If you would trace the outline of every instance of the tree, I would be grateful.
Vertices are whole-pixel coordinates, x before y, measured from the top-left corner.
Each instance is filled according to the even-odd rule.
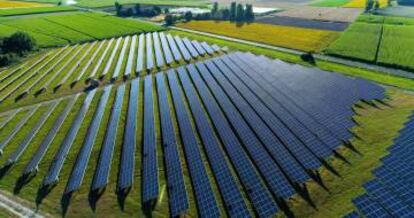
[[[126,16],[128,17],[133,16],[134,12],[132,8],[128,8],[126,11]]]
[[[214,16],[218,13],[218,4],[216,1],[213,5],[213,7],[211,11],[211,15]]]
[[[173,25],[175,21],[174,17],[171,15],[169,14],[165,16],[164,20],[166,25],[169,26]]]
[[[121,15],[122,11],[122,5],[118,4],[120,3],[116,1],[115,4],[116,13],[119,17]]]
[[[164,8],[164,14],[168,14],[169,12],[169,8]]]
[[[140,4],[136,4],[134,8],[135,10],[135,15],[140,15],[141,13],[141,5]]]
[[[227,8],[223,9],[221,11],[221,16],[223,17],[220,17],[224,20],[229,20],[230,18],[230,10]]]
[[[238,21],[239,22],[244,20],[244,8],[242,4],[238,4],[237,7],[236,17],[236,21]]]
[[[8,37],[4,38],[2,46],[2,51],[5,53],[16,53],[20,55],[21,55],[25,52],[34,50],[36,46],[36,41],[28,34],[24,32],[17,32]]]
[[[367,12],[373,9],[374,4],[374,0],[367,0],[366,3],[365,11]]]
[[[375,0],[374,9],[374,10],[378,10],[380,8],[380,4],[379,0]]]
[[[184,19],[188,22],[192,20],[193,16],[191,11],[187,11],[184,15]]]
[[[162,12],[161,8],[159,6],[155,6],[154,5],[153,10],[157,16],[158,15],[162,13]]]
[[[230,8],[230,20],[234,21],[235,19],[236,21],[236,12],[237,14],[236,10],[237,6],[236,2],[232,2]]]
[[[244,16],[246,21],[253,21],[254,19],[253,6],[250,4],[246,4],[245,13],[245,15]]]

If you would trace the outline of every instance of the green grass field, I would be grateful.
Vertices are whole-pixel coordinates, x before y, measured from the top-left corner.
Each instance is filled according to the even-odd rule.
[[[27,32],[35,38],[38,43],[39,47],[61,46],[69,43],[72,44],[82,42],[108,38],[145,32],[161,30],[163,28],[158,26],[133,20],[129,20],[107,15],[86,12],[82,13],[78,12],[68,14],[33,17],[11,18],[6,18],[0,19],[0,25],[4,27],[0,33],[0,37],[6,37],[17,31],[23,31]]]
[[[119,3],[123,5],[128,4],[135,4],[140,3],[138,4],[157,5],[181,6],[196,7],[206,7],[209,3],[208,1],[204,0],[120,0]],[[91,8],[104,7],[113,7],[114,5],[114,1],[112,0],[78,0],[76,6],[83,7]],[[37,2],[57,4],[60,0],[22,0],[25,1],[33,1]]]
[[[350,2],[350,0],[318,0],[320,1],[316,1],[312,3],[311,2],[311,6],[322,7],[339,7],[344,5]]]
[[[69,6],[57,6],[53,7],[40,7],[28,8],[24,8],[6,9],[0,10],[0,16],[15,16],[20,15],[39,14],[49,13],[62,12],[74,11],[78,10],[77,8]]]
[[[340,38],[330,45],[325,51],[328,54],[377,63],[379,64],[413,70],[414,68],[414,56],[411,55],[414,48],[413,37],[414,39],[414,19],[410,18],[388,17],[369,15],[363,15],[343,33]]]

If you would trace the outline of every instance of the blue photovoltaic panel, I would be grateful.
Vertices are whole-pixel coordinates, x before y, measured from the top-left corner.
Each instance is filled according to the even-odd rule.
[[[109,51],[114,41],[114,38],[112,38],[108,43],[104,51],[101,55],[94,68],[88,77],[88,79],[94,78],[96,75],[96,74],[101,66],[104,60],[104,59]]]
[[[182,58],[182,57],[178,48],[177,47],[177,46],[173,38],[169,33],[167,36],[168,43],[172,51],[173,57],[174,55],[174,60],[177,62],[181,60]]]
[[[125,55],[129,44],[130,38],[131,37],[127,36],[124,41],[123,44],[121,51],[119,54],[116,66],[114,72],[112,76],[112,80],[113,78],[114,80],[118,78],[120,73],[121,73],[122,67],[124,60]]]
[[[151,33],[147,33],[146,36],[146,69],[148,70],[152,70],[154,68],[153,51],[152,35]]]
[[[348,214],[343,217],[345,218],[359,218],[360,217],[358,213],[354,211],[350,213],[348,213]]]
[[[159,37],[158,32],[154,32],[152,33],[154,46],[156,59],[157,67],[159,68],[163,66],[164,64],[164,60],[163,53],[161,49]]]
[[[120,167],[120,170],[118,180],[118,189],[123,190],[121,189],[129,188],[132,186],[134,178],[135,158],[136,143],[137,121],[138,104],[139,96],[139,85],[140,81],[139,78],[132,80],[131,85],[127,116],[125,129],[124,136],[124,142],[122,148]]]
[[[81,71],[72,82],[72,84],[77,82],[81,79],[91,66],[94,62],[96,57],[97,57],[103,47],[103,46],[106,42],[106,40],[99,42],[99,44],[98,48],[97,48],[89,59],[87,63],[84,65],[82,70]],[[79,59],[79,60],[76,67],[76,65],[72,67],[72,68],[69,72],[65,77],[65,78],[61,80],[60,84],[58,84],[58,86],[63,85],[66,81],[75,71],[77,69],[87,56],[84,54],[85,56]],[[87,80],[91,78],[89,76]],[[105,54],[100,54],[103,55]]]
[[[28,174],[37,170],[39,164],[47,150],[49,146],[55,137],[57,133],[62,125],[64,121],[72,109],[79,95],[74,96],[76,97],[70,99],[62,113],[60,114],[58,118],[54,123],[52,127],[49,131],[47,135],[43,140],[41,144],[32,158],[26,166],[23,172],[23,175]]]
[[[40,119],[33,128],[25,137],[14,152],[11,154],[6,163],[6,165],[14,164],[25,150],[32,140],[36,135],[40,129],[52,113],[60,101],[58,100],[51,104],[48,110],[43,113]]]
[[[79,189],[82,183],[92,149],[96,139],[105,110],[109,97],[112,87],[111,85],[105,87],[102,95],[99,102],[97,109],[94,114],[92,121],[89,126],[87,132],[83,145],[78,154],[75,164],[73,168],[66,187],[65,193],[69,193]]]
[[[246,120],[250,125],[253,131],[255,132],[266,147],[272,156],[279,164],[284,172],[286,172],[290,179],[295,182],[302,183],[308,180],[309,176],[305,171],[289,152],[282,144],[274,135],[271,131],[263,122],[260,118],[248,105],[238,94],[234,89],[231,89],[231,85],[227,81],[218,79],[216,81],[222,85],[224,90],[235,105],[239,109]],[[204,78],[209,81],[214,81],[212,75],[218,75],[219,69],[210,61],[206,61],[206,66],[210,69],[211,73],[205,71],[201,73]]]
[[[125,83],[122,83],[117,89],[115,100],[112,108],[109,122],[106,129],[105,136],[102,147],[100,153],[99,159],[92,184],[92,190],[99,189],[105,187],[108,181],[110,170],[116,139],[118,129],[118,125],[120,118],[122,110],[123,101],[125,93]]]
[[[157,199],[159,192],[158,171],[156,147],[156,138],[154,114],[154,104],[152,86],[152,75],[147,75],[144,80],[144,112],[143,135],[143,146],[142,169],[142,182],[143,186],[142,199],[143,202],[148,202],[152,200]]]
[[[217,52],[221,50],[219,46],[215,44],[214,44],[210,47],[212,48],[214,52]]]
[[[364,217],[369,218],[391,218],[392,216],[379,204],[368,197],[369,196],[365,194],[363,195],[358,197],[353,200],[353,202],[358,209],[363,215]]]
[[[205,42],[203,42],[199,44],[201,44],[201,45],[204,49],[209,55],[213,55],[214,53],[214,52],[210,45],[209,45]]]
[[[136,64],[136,72],[137,74],[142,71],[144,70],[144,58],[145,40],[145,34],[140,34],[139,37],[139,41],[137,57]]]
[[[2,155],[4,147],[13,139],[13,138],[21,129],[34,114],[40,106],[40,103],[39,105],[33,106],[25,115],[14,127],[11,133],[8,135],[1,141],[0,146],[0,152]]]
[[[221,112],[219,106],[209,92],[208,87],[204,84],[196,71],[194,65],[189,65],[188,69],[202,100],[209,114],[213,124],[216,128],[231,160],[236,168],[236,171],[243,185],[248,191],[247,193],[260,217],[267,217],[273,215],[277,212],[277,207],[270,194],[260,180],[260,175],[255,170],[253,165],[249,159],[249,156],[245,153],[242,145]],[[180,73],[179,75],[184,87],[189,86],[190,80],[186,73]],[[260,149],[256,149],[252,156],[257,158],[260,151]],[[250,149],[253,143],[247,145],[250,152],[255,149]],[[259,166],[272,167],[271,164],[266,165],[261,165]],[[266,171],[271,173],[274,169]],[[292,189],[292,193],[294,193],[293,188]]]
[[[187,38],[182,39],[183,42],[187,48],[193,58],[197,58],[199,55],[199,54],[192,44],[191,43],[189,39]]]
[[[111,68],[112,64],[115,60],[115,56],[117,53],[119,47],[122,41],[122,37],[121,37],[117,39],[115,46],[112,50],[112,52],[109,58],[106,63],[106,65],[103,71],[100,76],[101,77],[105,77],[109,72]]]
[[[90,105],[96,92],[96,88],[95,90],[90,91],[77,114],[75,119],[66,135],[61,144],[58,151],[55,156],[51,165],[48,172],[43,181],[43,186],[50,185],[58,181],[58,177],[71,147],[81,125],[87,112]]]
[[[224,155],[216,136],[215,137],[214,131],[209,124],[209,121],[194,91],[187,82],[183,87],[198,130],[206,151],[208,159],[219,187],[222,196],[230,217],[249,217],[250,215],[239,189],[234,179]],[[176,76],[173,73],[172,82],[177,86],[179,86]],[[180,74],[186,74],[184,67],[180,67],[177,72]]]
[[[223,75],[227,76],[228,82],[232,84],[236,88],[228,87],[229,91],[237,89],[239,92],[279,139],[281,140],[288,150],[295,155],[301,164],[308,169],[318,169],[322,164],[317,157],[324,158],[330,155],[329,150],[321,142],[317,141],[315,136],[305,130],[303,134],[298,133],[301,129],[301,124],[283,108],[269,97],[269,95],[260,88],[257,84],[253,83],[251,79],[246,78],[240,79],[243,75],[242,70],[230,62],[226,62],[231,67],[231,71],[220,59],[215,59],[214,62],[221,71],[221,73],[217,71],[215,75],[219,80],[227,80]],[[267,107],[264,102],[268,102],[271,107]],[[273,113],[269,108],[275,109]],[[321,153],[321,151],[326,151],[326,153]]]
[[[175,42],[176,42],[180,50],[182,55],[183,55],[184,60],[187,61],[191,60],[191,56],[189,52],[185,46],[181,38],[177,36],[173,37],[175,38]]]
[[[199,42],[195,40],[192,40],[191,42],[194,47],[200,55],[204,56],[206,53],[206,52]]]
[[[174,105],[182,140],[186,155],[187,163],[192,163],[188,165],[195,194],[199,215],[202,217],[219,217],[220,215],[217,205],[206,170],[204,166],[194,131],[192,127],[189,115],[184,103],[180,88],[175,81],[174,75],[175,73],[172,69],[168,73],[168,78]]]
[[[177,142],[175,136],[175,130],[172,122],[171,111],[169,106],[167,90],[163,73],[156,74],[159,107],[162,138],[162,146],[164,150],[167,180],[168,194],[169,198],[170,212],[171,217],[176,217],[185,212],[189,207],[188,198],[184,181],[181,162],[180,159]]]
[[[168,44],[167,39],[165,36],[165,35],[162,31],[159,35],[162,47],[166,61],[167,64],[169,64],[173,63],[174,60]]]
[[[219,87],[219,85],[212,80],[212,77],[206,77],[206,84],[210,89],[217,100],[226,116],[232,124],[233,127],[253,158],[254,161],[257,165],[260,171],[264,176],[266,182],[269,184],[271,192],[275,195],[284,198],[292,196],[295,192],[284,175],[256,136],[254,132],[250,128],[236,108],[225,94]],[[208,74],[207,68],[201,63],[196,63],[197,67],[201,74]],[[197,80],[202,80],[198,72],[190,70],[190,74],[195,82]]]
[[[133,63],[136,47],[137,40],[137,36],[135,34],[132,38],[130,47],[128,57],[126,66],[124,74],[125,77],[127,77],[132,73],[133,69]]]

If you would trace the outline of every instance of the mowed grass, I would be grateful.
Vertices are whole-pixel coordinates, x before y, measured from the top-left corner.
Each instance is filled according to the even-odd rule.
[[[344,5],[343,6],[343,7],[356,8],[365,8],[367,0],[352,0],[348,3]],[[382,8],[387,6],[388,4],[388,0],[379,0],[380,6]]]
[[[350,2],[352,0],[322,0],[311,4],[312,6],[323,7],[339,7],[346,4]]]
[[[324,168],[320,172],[324,185],[328,188],[328,192],[315,183],[310,183],[307,187],[312,200],[316,208],[314,208],[301,199],[293,198],[289,205],[293,213],[298,217],[341,217],[355,209],[351,200],[365,192],[362,185],[373,177],[371,172],[380,165],[379,159],[388,154],[387,148],[392,144],[392,140],[398,136],[398,132],[411,115],[414,108],[414,96],[395,90],[389,90],[388,92],[390,99],[386,101],[389,106],[377,102],[375,107],[360,102],[360,107],[355,107],[357,115],[353,118],[359,123],[359,126],[354,127],[352,131],[362,139],[352,139],[352,145],[362,154],[358,154],[346,148],[342,148],[339,152],[349,163],[336,159],[329,160],[329,164],[338,172],[340,176],[336,176]]]
[[[50,13],[61,12],[74,11],[78,10],[77,8],[70,6],[56,6],[50,7],[42,7],[24,8],[20,8],[8,9],[0,10],[0,16],[13,16],[20,15],[37,14]]]
[[[362,15],[358,20],[347,29],[338,40],[333,43],[326,50],[327,54],[335,55],[377,63],[388,66],[397,67],[411,70],[414,69],[414,57],[412,54],[414,47],[414,19],[410,18],[387,17],[370,15]]]
[[[27,32],[35,38],[38,43],[39,47],[61,46],[62,45],[109,38],[114,37],[152,31],[162,30],[163,28],[158,26],[129,19],[124,19],[113,16],[88,12],[74,12],[76,13],[35,17],[7,18],[0,19],[0,27],[3,29],[0,33],[0,37],[5,37],[10,35],[17,31],[22,31]]]
[[[25,8],[40,7],[51,6],[51,5],[39,3],[33,2],[16,1],[0,0],[0,9],[18,8]]]
[[[340,33],[332,31],[314,30],[302,28],[283,26],[272,25],[252,23],[250,24],[238,25],[234,23],[228,22],[202,21],[193,21],[186,23],[180,23],[176,25],[180,27],[222,35],[256,42],[293,49],[312,52],[317,52],[322,50],[339,37]]]

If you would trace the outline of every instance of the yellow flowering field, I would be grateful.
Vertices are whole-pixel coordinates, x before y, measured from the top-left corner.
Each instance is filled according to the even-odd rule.
[[[365,8],[366,4],[366,1],[368,0],[351,0],[351,1],[343,6],[343,7],[356,8]],[[381,7],[386,7],[387,5],[387,0],[379,0],[380,6]]]
[[[332,31],[318,30],[306,28],[302,28],[254,23],[241,25],[236,25],[235,23],[227,22],[205,21],[192,21],[187,23],[180,23],[176,26],[190,29],[218,34],[241,39],[252,41],[288,48],[299,50],[316,52],[321,51],[340,36],[339,32]]]
[[[48,4],[47,4],[31,2],[22,2],[16,1],[0,0],[0,9],[17,8],[24,8],[37,7],[41,7],[52,6]]]

